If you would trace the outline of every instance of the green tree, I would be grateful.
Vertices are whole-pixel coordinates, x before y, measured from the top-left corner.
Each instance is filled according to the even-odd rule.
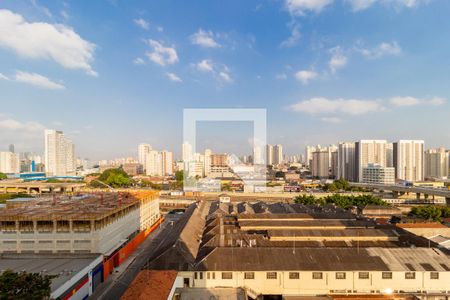
[[[177,182],[182,182],[184,178],[184,171],[176,171],[175,174],[175,178]]]
[[[0,173],[0,180],[2,180],[7,179],[7,178],[6,174],[2,173],[1,171]]]
[[[10,270],[5,270],[0,276],[0,299],[40,299],[47,299],[50,297],[51,289],[51,280],[57,276],[43,275],[38,274],[40,273],[14,272]]]
[[[448,207],[442,206],[431,205],[423,207],[419,207],[417,206],[412,208],[409,215],[415,217],[421,218],[426,220],[430,220],[438,222],[441,222],[443,218],[447,218],[450,217],[450,208]]]
[[[91,186],[105,188],[103,187],[105,186],[98,182],[99,181],[106,184],[115,188],[122,187],[127,187],[131,185],[132,181],[126,172],[124,172],[122,168],[116,168],[114,169],[110,169],[106,170],[97,178],[98,181],[94,180],[90,183]]]

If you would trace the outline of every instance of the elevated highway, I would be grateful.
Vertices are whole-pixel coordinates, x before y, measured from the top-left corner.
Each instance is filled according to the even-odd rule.
[[[446,199],[447,205],[450,205],[450,190],[442,188],[419,187],[413,186],[391,185],[378,184],[356,183],[350,183],[350,186],[366,188],[374,189],[393,192],[395,198],[396,197],[406,194],[411,193],[415,193],[417,199],[420,199],[422,194],[426,200],[430,197],[442,197]]]

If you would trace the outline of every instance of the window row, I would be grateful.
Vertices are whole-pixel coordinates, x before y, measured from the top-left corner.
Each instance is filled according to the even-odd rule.
[[[233,272],[221,272],[221,279],[233,279]],[[358,272],[358,279],[370,279],[370,273],[368,272]],[[341,280],[346,279],[346,272],[335,272],[335,279]],[[416,279],[415,272],[404,272],[404,279]],[[255,278],[255,272],[244,272],[244,279],[250,280]],[[266,279],[277,279],[278,273],[276,272],[266,272]],[[300,272],[289,272],[289,279],[300,279]],[[323,272],[312,272],[312,279],[323,279]],[[382,272],[382,279],[392,279],[392,272]],[[203,272],[195,272],[193,278],[203,280]],[[439,272],[430,272],[430,279],[439,279]],[[215,279],[215,272],[206,272],[207,279]]]

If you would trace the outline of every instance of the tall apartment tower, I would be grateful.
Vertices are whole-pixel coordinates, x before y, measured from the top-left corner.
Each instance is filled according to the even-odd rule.
[[[45,153],[44,157],[45,163],[45,170],[48,176],[65,176],[72,172],[74,172],[76,164],[75,159],[75,146],[70,140],[66,139],[62,131],[51,130],[47,129],[44,133],[45,147]]]
[[[443,148],[433,149],[426,150],[424,155],[425,173],[425,178],[431,178],[444,179],[449,177],[449,169],[450,159],[449,155],[450,153]]]
[[[370,164],[374,164],[386,167],[388,162],[387,155],[389,146],[386,140],[361,140],[355,143],[355,159],[357,172],[356,176],[358,182],[362,182],[362,177],[364,167],[365,169]]]
[[[424,140],[401,140],[395,143],[394,142],[393,153],[393,160],[396,173],[396,179],[399,179],[409,181],[423,181],[424,177]]]
[[[344,179],[348,181],[353,182],[357,181],[357,171],[355,159],[355,143],[351,142],[343,142],[338,144],[338,164],[337,179]]]
[[[170,176],[174,174],[174,173],[173,152],[172,152],[164,150],[161,153],[162,157],[163,171],[163,175],[166,176]]]
[[[271,145],[267,145],[266,148],[266,165],[273,165],[273,163],[274,147]]]
[[[146,167],[146,159],[147,155],[152,149],[151,145],[150,145],[146,143],[142,143],[138,145],[138,161],[143,167],[145,173]]]
[[[328,149],[322,149],[312,153],[312,164],[311,168],[312,174],[313,177],[326,178],[330,177],[329,176],[330,155],[329,154]]]
[[[275,165],[283,163],[283,149],[282,145],[278,144],[273,147],[273,164]]]
[[[0,172],[7,174],[12,173],[16,174],[20,172],[20,162],[19,155],[12,152],[0,152]]]

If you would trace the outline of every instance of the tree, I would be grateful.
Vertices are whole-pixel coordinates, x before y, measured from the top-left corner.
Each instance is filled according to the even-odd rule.
[[[179,182],[183,181],[184,177],[184,171],[176,171],[175,174],[175,178],[177,182]]]
[[[446,218],[450,217],[450,209],[449,207],[430,205],[429,206],[421,207],[413,207],[411,210],[410,215],[416,217],[421,218],[426,220],[430,220],[438,222],[442,222],[442,218]]]
[[[122,168],[117,168],[115,169],[109,169],[104,171],[97,179],[99,181],[115,188],[120,187],[127,187],[131,185],[132,181],[126,172],[124,172]],[[95,180],[92,180],[90,184],[91,186],[96,187],[103,187],[105,186]]]
[[[7,179],[7,178],[6,174],[2,173],[1,171],[0,173],[0,180],[2,180]]]
[[[38,300],[49,298],[51,291],[51,280],[57,276],[43,275],[38,274],[40,273],[14,272],[10,270],[5,270],[0,276],[0,299],[34,299]]]

